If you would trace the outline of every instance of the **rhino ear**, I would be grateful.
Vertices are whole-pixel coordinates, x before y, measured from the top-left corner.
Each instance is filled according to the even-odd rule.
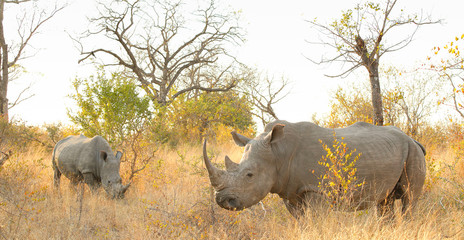
[[[100,151],[100,159],[104,161],[107,161],[107,157],[108,157],[107,153],[104,151]]]
[[[116,160],[120,161],[121,157],[122,159],[123,153],[119,151],[118,151],[117,152],[115,156]]]
[[[244,147],[251,139],[244,136],[234,131],[232,131],[231,134],[235,142],[238,146]]]
[[[284,130],[285,125],[281,124],[275,124],[272,129],[264,139],[264,140],[270,144],[280,140],[283,139],[284,135]]]

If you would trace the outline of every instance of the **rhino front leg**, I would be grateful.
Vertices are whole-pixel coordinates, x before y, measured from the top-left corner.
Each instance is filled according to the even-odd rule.
[[[304,209],[301,205],[297,204],[292,204],[289,200],[285,199],[282,199],[287,209],[293,217],[297,219],[302,216],[304,215]]]
[[[299,195],[296,201],[292,202],[286,199],[282,199],[288,211],[296,218],[298,218],[305,215],[305,210],[306,212],[309,208],[316,209],[321,205],[323,198],[321,194],[312,190],[307,190],[309,191],[301,192]]]
[[[94,173],[85,173],[83,174],[84,178],[84,181],[90,188],[93,193],[95,193],[98,188],[99,184],[94,175],[92,174]]]

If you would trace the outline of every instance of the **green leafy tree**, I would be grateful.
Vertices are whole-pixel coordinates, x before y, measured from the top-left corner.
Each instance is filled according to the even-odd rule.
[[[200,140],[206,135],[212,135],[217,134],[221,127],[227,127],[242,131],[246,131],[254,128],[254,123],[250,112],[252,108],[252,103],[247,101],[246,97],[240,95],[234,91],[227,92],[221,92],[203,93],[196,97],[177,102],[177,107],[175,117],[175,124],[178,130],[179,129],[183,136],[190,136]]]
[[[89,136],[100,135],[107,139],[111,144],[120,144],[130,136],[143,128],[152,119],[152,111],[150,106],[151,100],[147,97],[141,96],[134,81],[123,76],[123,73],[115,72],[108,74],[100,67],[96,74],[84,79],[77,78],[73,81],[74,93],[70,95],[78,107],[77,111],[68,110],[68,115],[72,122],[80,126],[82,132]]]
[[[124,76],[122,72],[115,72],[107,74],[102,67],[97,70],[97,74],[85,79],[76,78],[73,82],[75,92],[69,96],[76,102],[78,109],[75,113],[68,109],[68,115],[73,123],[80,126],[82,132],[89,137],[100,135],[104,137],[112,146],[120,149],[125,153],[122,162],[128,172],[126,174],[130,180],[136,176],[138,172],[142,171],[153,158],[158,148],[155,145],[151,140],[151,131],[146,131],[151,123],[153,112],[151,109],[151,99],[146,96],[142,96],[137,90],[137,86],[133,80]]]

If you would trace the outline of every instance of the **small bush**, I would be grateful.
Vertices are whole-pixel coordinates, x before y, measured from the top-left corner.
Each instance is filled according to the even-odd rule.
[[[356,174],[357,170],[355,165],[362,153],[355,155],[356,149],[350,151],[344,142],[341,141],[343,137],[339,140],[338,140],[334,131],[333,136],[332,146],[329,146],[321,140],[319,140],[325,152],[327,153],[318,163],[326,168],[326,172],[320,177],[320,181],[318,186],[324,196],[326,197],[331,208],[341,208],[350,207],[349,205],[355,191],[362,187],[364,183],[358,181]]]

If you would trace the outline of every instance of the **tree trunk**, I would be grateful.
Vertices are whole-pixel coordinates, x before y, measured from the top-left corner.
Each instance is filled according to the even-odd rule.
[[[0,116],[6,120],[7,122],[8,120],[8,101],[7,97],[8,77],[8,56],[7,45],[0,42],[0,43],[2,50],[2,58],[1,62],[2,74],[0,81]]]
[[[371,93],[373,109],[373,122],[374,124],[379,126],[383,126],[384,122],[383,114],[382,97],[380,87],[378,69],[378,60],[375,60],[369,67],[369,74],[371,86]]]
[[[0,64],[1,68],[0,87],[0,117],[1,117],[8,121],[8,101],[7,97],[8,77],[8,49],[5,38],[4,33],[3,21],[4,15],[4,5],[5,1],[1,0],[0,3],[0,41],[1,55]]]

